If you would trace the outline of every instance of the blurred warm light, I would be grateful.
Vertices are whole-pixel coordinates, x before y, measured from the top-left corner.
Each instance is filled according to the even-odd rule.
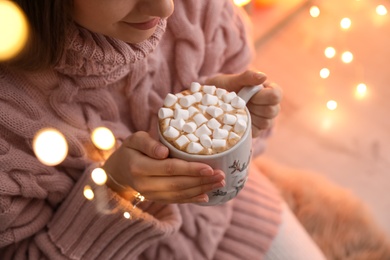
[[[109,150],[114,147],[115,143],[115,138],[112,132],[108,128],[104,127],[98,127],[93,131],[91,136],[92,140],[92,141],[97,148],[104,150]]]
[[[251,0],[234,0],[235,5],[240,6],[244,6],[251,2]]]
[[[367,92],[367,88],[366,84],[362,83],[361,83],[357,85],[355,92],[355,96],[358,98],[364,98],[366,96]]]
[[[27,40],[28,32],[28,24],[24,14],[18,6],[14,2],[10,1],[6,1],[0,0],[0,61],[9,59],[17,55],[23,48]]]
[[[330,75],[330,70],[326,68],[324,68],[320,70],[320,77],[324,79],[329,77]]]
[[[345,63],[349,63],[353,61],[353,54],[351,52],[347,51],[343,53],[341,57],[342,61]]]
[[[93,170],[91,174],[92,180],[98,185],[103,185],[105,184],[107,180],[107,176],[105,170],[101,168],[97,168]]]
[[[340,23],[341,28],[345,29],[349,29],[350,28],[352,23],[350,19],[348,18],[343,18]]]
[[[131,218],[131,214],[128,212],[124,212],[124,214],[123,214],[126,219],[130,219]]]
[[[92,189],[89,185],[86,185],[84,188],[83,195],[84,193],[85,198],[89,199],[87,200],[92,200],[94,197],[94,193]]]
[[[324,52],[325,56],[328,58],[332,58],[336,55],[336,51],[335,48],[331,47],[327,47]]]
[[[315,18],[319,16],[320,14],[320,10],[317,6],[313,6],[309,9],[311,10],[309,11],[311,16]]]
[[[254,0],[254,5],[257,7],[267,7],[271,6],[275,4],[279,1],[281,0]]]
[[[325,119],[324,117],[321,123],[321,126],[323,130],[328,130],[332,127],[334,123],[332,119],[333,118],[327,117]]]
[[[334,110],[336,109],[338,105],[336,101],[332,100],[331,100],[327,102],[327,107],[328,109],[333,111]]]
[[[39,161],[46,165],[51,166],[57,165],[63,161],[66,157],[68,152],[68,145],[65,138],[63,134],[57,130],[52,128],[47,128],[39,131],[35,136],[33,140],[33,149],[35,154]]]
[[[387,14],[387,8],[383,5],[378,5],[376,8],[376,13],[379,15],[383,16]]]

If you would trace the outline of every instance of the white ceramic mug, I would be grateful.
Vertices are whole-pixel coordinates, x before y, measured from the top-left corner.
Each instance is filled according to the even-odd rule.
[[[247,179],[252,153],[252,142],[251,119],[248,108],[245,108],[248,115],[248,127],[237,144],[225,151],[220,153],[209,155],[195,155],[184,152],[178,149],[168,142],[162,135],[159,129],[159,138],[162,143],[169,148],[170,153],[170,157],[177,158],[191,162],[201,162],[209,165],[214,169],[221,169],[225,174],[225,180],[226,184],[223,188],[218,188],[207,193],[209,200],[207,203],[200,203],[200,205],[209,206],[225,203],[235,197],[244,186]],[[263,88],[262,84],[257,86],[245,87],[239,91],[238,95],[247,103],[251,97]]]

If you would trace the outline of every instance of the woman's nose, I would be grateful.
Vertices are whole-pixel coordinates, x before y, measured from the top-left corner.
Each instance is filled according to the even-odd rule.
[[[141,0],[138,7],[141,13],[145,14],[150,16],[163,17],[163,18],[168,17],[172,14],[174,9],[174,5],[173,0]]]

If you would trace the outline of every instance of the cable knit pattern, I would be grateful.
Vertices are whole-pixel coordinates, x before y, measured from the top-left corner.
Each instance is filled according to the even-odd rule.
[[[105,126],[112,130],[119,143],[134,132],[142,130],[156,136],[157,112],[167,93],[180,91],[194,81],[200,81],[220,73],[237,73],[245,70],[249,64],[252,54],[242,17],[243,13],[228,0],[187,0],[175,1],[175,13],[166,20],[161,20],[155,33],[147,40],[138,44],[129,44],[74,26],[68,32],[65,54],[53,70],[30,73],[22,73],[0,66],[0,259],[187,259],[261,259],[276,233],[280,219],[279,196],[265,177],[253,165],[246,186],[234,200],[226,204],[213,207],[203,207],[191,204],[179,205],[161,205],[146,201],[134,210],[132,220],[123,218],[123,212],[132,208],[131,204],[106,187],[94,185],[89,174],[106,155],[95,148],[90,139],[91,130],[99,126]],[[45,166],[33,155],[32,140],[39,130],[46,127],[55,127],[65,135],[69,146],[68,156],[58,167]],[[84,198],[83,191],[86,184],[94,188],[96,197],[92,202]],[[264,144],[260,141],[257,148],[262,149]]]

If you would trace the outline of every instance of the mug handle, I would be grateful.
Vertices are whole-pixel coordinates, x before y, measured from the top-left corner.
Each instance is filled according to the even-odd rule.
[[[261,85],[249,86],[243,87],[238,93],[237,95],[242,98],[245,102],[246,103],[251,99],[253,95],[254,95],[262,89],[264,88],[263,84],[259,84]]]

